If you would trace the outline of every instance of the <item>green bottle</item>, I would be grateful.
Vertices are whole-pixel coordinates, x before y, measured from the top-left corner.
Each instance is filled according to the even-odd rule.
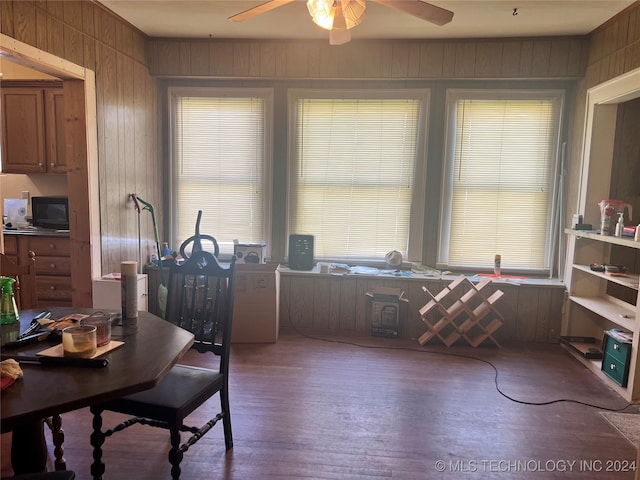
[[[1,343],[3,345],[9,342],[16,341],[18,337],[20,328],[19,315],[13,291],[13,286],[15,279],[8,277],[0,277],[0,321]]]

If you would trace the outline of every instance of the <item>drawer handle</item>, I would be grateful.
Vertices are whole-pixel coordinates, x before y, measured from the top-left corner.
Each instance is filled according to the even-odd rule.
[[[615,364],[610,364],[610,370],[615,370],[616,368]]]
[[[56,264],[52,263],[51,265],[50,263],[50,268],[53,269],[55,269],[56,268]]]
[[[620,348],[618,344],[614,344],[613,347],[614,350],[619,350]]]
[[[52,285],[48,288],[53,291],[57,288],[53,285]]]
[[[50,249],[55,249],[55,245],[52,243],[49,245]]]

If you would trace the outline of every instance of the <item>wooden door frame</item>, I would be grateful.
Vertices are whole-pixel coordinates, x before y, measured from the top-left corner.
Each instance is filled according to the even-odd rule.
[[[96,91],[95,72],[0,33],[0,55],[7,57],[11,61],[62,79],[65,98],[65,138],[67,162],[67,179],[70,213],[70,237],[72,253],[72,302],[74,307],[92,307],[92,279],[101,275],[101,254],[97,133]]]

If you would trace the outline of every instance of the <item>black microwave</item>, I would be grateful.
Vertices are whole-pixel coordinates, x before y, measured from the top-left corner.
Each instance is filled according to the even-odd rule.
[[[45,229],[69,230],[69,218],[68,197],[56,196],[35,196],[31,198],[32,216],[32,223],[34,227],[47,228]]]

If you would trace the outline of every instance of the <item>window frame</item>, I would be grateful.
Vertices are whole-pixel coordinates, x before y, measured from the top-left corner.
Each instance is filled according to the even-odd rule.
[[[172,244],[172,248],[177,251],[186,238],[181,240],[177,238],[177,189],[176,134],[176,125],[175,98],[181,96],[224,98],[245,98],[258,97],[264,101],[264,114],[263,137],[264,146],[263,173],[263,240],[266,244],[266,257],[271,258],[271,247],[273,188],[273,140],[274,118],[274,88],[247,87],[186,86],[167,86],[168,132],[168,169],[170,174],[166,175],[169,194],[169,203],[167,207],[169,234]],[[232,255],[220,253],[220,260],[231,260]],[[215,232],[201,232],[201,233],[215,236]],[[247,239],[238,238],[240,244]]]
[[[436,267],[440,269],[463,271],[493,269],[493,256],[487,259],[487,263],[481,264],[449,265],[448,258],[451,224],[452,198],[452,177],[455,164],[456,114],[456,101],[466,99],[491,100],[501,101],[506,100],[552,100],[556,105],[554,113],[554,138],[552,142],[553,153],[550,168],[551,175],[550,188],[550,200],[547,209],[547,217],[545,239],[544,265],[538,268],[501,268],[511,273],[519,273],[539,275],[548,274],[554,269],[552,264],[557,246],[555,240],[561,233],[558,221],[558,205],[562,179],[558,172],[562,162],[562,150],[567,94],[564,89],[520,89],[490,88],[486,89],[464,88],[451,88],[446,90],[444,122],[444,146],[442,168],[441,203],[439,214],[439,222],[438,245],[436,255]],[[514,218],[514,223],[523,220]]]
[[[417,138],[416,153],[412,199],[409,214],[409,233],[407,241],[407,255],[404,261],[412,261],[421,262],[423,255],[424,224],[426,207],[427,162],[432,89],[427,87],[421,88],[414,87],[384,89],[380,88],[362,89],[349,88],[345,89],[292,88],[287,90],[288,145],[287,164],[287,184],[286,219],[287,243],[286,250],[288,253],[288,237],[290,233],[303,233],[301,232],[291,232],[291,223],[293,203],[291,193],[294,179],[292,174],[295,170],[297,145],[296,127],[297,117],[297,101],[306,99],[365,100],[406,99],[418,100],[420,104],[419,117],[417,127]],[[384,258],[355,257],[343,258],[339,257],[316,257],[322,261],[347,263],[353,265],[362,264],[373,265],[384,264]]]

